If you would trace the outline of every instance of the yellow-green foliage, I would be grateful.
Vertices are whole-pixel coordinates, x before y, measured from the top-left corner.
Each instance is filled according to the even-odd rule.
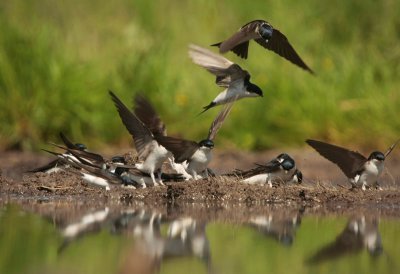
[[[217,146],[246,148],[251,149],[299,145],[306,138],[318,138],[343,144],[352,143],[367,146],[386,146],[399,136],[400,121],[397,117],[399,108],[400,60],[399,42],[400,32],[400,1],[390,0],[323,1],[317,0],[254,1],[248,2],[235,0],[207,1],[138,0],[94,1],[13,0],[0,2],[0,146],[5,147],[17,144],[25,147],[42,146],[44,142],[58,140],[58,132],[63,131],[76,141],[89,142],[91,147],[130,139],[108,97],[108,89],[112,89],[130,107],[134,93],[141,91],[150,98],[167,124],[170,134],[180,134],[196,140],[204,138],[211,122],[220,108],[216,108],[197,117],[203,106],[208,104],[221,89],[214,84],[214,77],[192,63],[187,56],[187,47],[190,42],[206,47],[229,36],[243,24],[254,19],[265,19],[285,33],[304,60],[315,70],[317,76],[313,77],[277,55],[251,42],[248,60],[241,60],[231,53],[225,55],[252,73],[252,81],[264,90],[264,98],[242,100],[237,103],[217,139]]]

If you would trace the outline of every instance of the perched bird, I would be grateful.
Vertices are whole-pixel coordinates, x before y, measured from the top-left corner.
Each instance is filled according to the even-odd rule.
[[[214,145],[213,141],[218,131],[232,108],[233,102],[231,102],[224,107],[211,124],[207,138],[202,140],[199,142],[182,139],[174,137],[160,135],[155,137],[158,143],[165,147],[169,151],[173,154],[175,163],[183,163],[187,172],[195,179],[203,178],[202,173],[204,177],[208,177],[208,169],[207,167],[212,158],[211,150],[213,149]]]
[[[252,184],[258,183],[263,184],[267,183],[269,187],[272,187],[274,182],[293,183],[301,183],[303,178],[301,172],[296,167],[295,161],[288,154],[284,153],[279,155],[264,165],[256,163],[257,167],[246,171],[236,170],[232,173],[226,175],[233,176],[237,176],[243,178],[243,182],[247,183]]]
[[[50,173],[57,172],[66,164],[67,164],[62,158],[58,157],[56,159],[43,166],[27,171],[28,172],[32,173],[41,172]],[[81,151],[85,151],[87,148],[84,144],[78,143],[74,144],[61,132],[60,131],[60,136],[67,148]],[[64,152],[67,153],[67,151]]]
[[[135,169],[136,167],[132,165],[127,165],[124,156],[113,156],[110,161],[106,159],[101,155],[96,153],[85,151],[78,150],[65,147],[56,144],[52,144],[55,146],[66,151],[66,153],[59,154],[55,153],[58,157],[67,161],[74,163],[78,163],[82,164],[96,168],[106,170],[112,173],[117,173],[121,170]],[[53,152],[47,151],[51,153]]]
[[[159,136],[167,136],[167,131],[166,126],[158,114],[153,106],[144,96],[140,95],[136,95],[134,98],[134,113],[150,130],[156,138]],[[186,180],[192,179],[192,175],[188,174],[186,170],[189,164],[185,161],[181,163],[176,163],[173,158],[169,158],[169,162],[172,169],[176,171],[177,173],[182,175]]]
[[[345,148],[319,141],[309,139],[305,142],[312,147],[322,156],[337,165],[347,177],[353,188],[360,187],[364,190],[369,187],[374,186],[379,189],[378,179],[384,168],[384,163],[385,159],[391,152],[400,140],[399,140],[392,145],[384,155],[382,152],[376,151],[372,152],[367,158],[358,152],[349,150]]]
[[[226,117],[230,112],[233,102],[230,102],[218,115],[213,122],[210,128],[208,137],[200,142],[190,141],[167,136],[166,131],[166,127],[154,108],[148,100],[142,96],[135,96],[135,103],[134,112],[140,120],[145,121],[145,125],[150,129],[154,135],[156,140],[174,154],[174,160],[170,162],[172,168],[187,179],[192,179],[195,175],[197,180],[201,177],[199,173],[205,173],[207,177],[209,172],[207,166],[211,159],[211,155],[210,151],[213,147],[213,140]]]
[[[147,187],[140,184],[129,176],[125,176],[125,174],[128,170],[137,169],[133,166],[125,165],[125,161],[123,157],[113,157],[112,164],[106,164],[105,162],[101,165],[95,164],[91,161],[82,157],[76,153],[76,151],[56,145],[62,149],[66,149],[67,153],[60,153],[44,150],[54,155],[63,160],[65,164],[72,167],[69,171],[83,177],[81,178],[88,183],[104,187],[106,190],[110,190],[110,185],[130,185],[136,187]]]
[[[221,54],[231,50],[241,58],[247,59],[248,51],[249,41],[253,39],[259,44],[265,48],[274,52],[296,65],[312,73],[314,73],[303,61],[289,42],[286,36],[267,22],[263,20],[255,20],[246,24],[230,37],[222,42],[211,45],[214,46],[218,46]]]
[[[161,167],[165,160],[172,155],[158,140],[156,140],[150,130],[130,111],[114,93],[110,91],[110,95],[117,109],[123,123],[133,138],[139,159],[143,161],[142,163],[137,163],[135,166],[141,171],[149,174],[154,185],[163,184],[161,178]],[[157,183],[154,174],[156,171],[158,175],[158,181]]]
[[[215,106],[225,104],[229,102],[248,97],[254,97],[263,96],[262,90],[256,85],[250,82],[250,74],[245,70],[244,70],[238,65],[221,56],[201,47],[194,45],[189,45],[189,55],[194,63],[204,68],[216,76],[216,84],[221,87],[225,88],[225,90],[218,94],[216,98],[208,105],[204,107],[202,113]]]

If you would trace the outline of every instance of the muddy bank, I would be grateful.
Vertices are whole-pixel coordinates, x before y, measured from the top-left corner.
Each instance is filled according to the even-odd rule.
[[[277,205],[288,205],[308,207],[324,206],[333,210],[362,207],[384,209],[398,209],[400,205],[400,191],[395,188],[385,188],[381,191],[373,190],[350,190],[344,187],[320,183],[314,186],[307,184],[299,186],[295,185],[270,188],[263,185],[249,185],[222,177],[215,178],[208,180],[193,181],[174,183],[169,183],[165,186],[151,187],[144,189],[135,189],[120,187],[113,187],[109,192],[102,188],[88,185],[78,177],[66,172],[61,172],[54,174],[48,174],[40,173],[24,176],[22,182],[2,178],[0,188],[3,200],[16,199],[56,200],[79,201],[90,201],[101,204],[111,203],[116,204],[130,204],[138,202],[155,205],[168,205],[194,203],[209,203],[213,204],[236,203],[244,204],[248,206]]]
[[[49,161],[49,157],[43,157],[43,154],[23,153],[12,152],[0,155],[0,161],[2,172],[0,179],[0,197],[3,202],[12,200],[65,201],[76,203],[91,203],[99,205],[109,204],[113,205],[143,203],[149,206],[161,207],[197,203],[204,203],[219,206],[239,204],[249,207],[276,205],[313,208],[322,207],[328,211],[353,210],[364,208],[397,212],[400,206],[400,189],[396,183],[400,172],[396,167],[398,163],[395,157],[391,158],[381,180],[383,191],[369,190],[365,191],[357,190],[350,191],[348,183],[337,167],[327,161],[321,159],[308,150],[287,151],[296,159],[297,165],[303,172],[305,179],[302,185],[271,188],[261,185],[249,185],[230,179],[219,177],[209,180],[169,183],[165,186],[137,189],[114,187],[109,191],[99,187],[88,185],[77,176],[68,172],[61,172],[54,174],[39,173],[35,174],[23,173],[27,169],[35,167]],[[265,162],[277,155],[281,151],[268,151],[260,153],[217,151],[211,166],[217,173],[225,172],[237,168],[250,168],[254,162]]]

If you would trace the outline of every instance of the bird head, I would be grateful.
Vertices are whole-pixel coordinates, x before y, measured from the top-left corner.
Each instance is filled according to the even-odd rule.
[[[246,91],[251,92],[249,93],[254,93],[260,96],[261,97],[263,97],[263,91],[256,85],[250,82],[248,82],[246,86]]]
[[[200,147],[206,147],[210,149],[213,149],[214,145],[213,141],[209,139],[206,139],[199,142],[199,144]]]
[[[368,159],[369,160],[377,160],[383,162],[385,160],[385,156],[382,152],[376,151],[375,151],[371,153]]]
[[[268,41],[270,39],[271,39],[273,32],[273,27],[270,25],[266,23],[264,23],[260,25],[258,31],[259,35],[264,39]]]
[[[86,145],[80,143],[76,143],[75,146],[76,146],[78,150],[83,151],[87,150],[87,149]]]

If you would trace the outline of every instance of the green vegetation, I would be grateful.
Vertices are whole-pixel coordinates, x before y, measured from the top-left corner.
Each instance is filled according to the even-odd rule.
[[[93,1],[14,0],[0,2],[0,147],[20,146],[24,148],[41,147],[47,141],[58,141],[58,132],[63,131],[75,140],[90,143],[90,147],[127,142],[131,139],[124,128],[107,94],[110,88],[130,105],[133,94],[140,91],[150,97],[167,124],[170,134],[182,134],[188,138],[201,139],[206,135],[209,125],[220,108],[216,108],[200,116],[196,116],[220,90],[214,83],[214,78],[204,70],[191,63],[187,55],[187,44],[194,43],[205,47],[226,37],[245,23],[254,19],[266,19],[286,34],[301,56],[318,74],[314,77],[252,42],[248,60],[241,60],[229,52],[226,57],[238,63],[252,74],[252,80],[264,90],[264,98],[242,100],[237,103],[217,139],[218,146],[252,149],[302,145],[305,138],[318,138],[344,144],[385,148],[399,137],[400,121],[397,117],[400,101],[398,90],[400,83],[400,53],[398,45],[400,34],[399,1],[392,0],[318,1],[251,1],[251,5],[238,0],[204,1],[149,1],[141,0]]]

